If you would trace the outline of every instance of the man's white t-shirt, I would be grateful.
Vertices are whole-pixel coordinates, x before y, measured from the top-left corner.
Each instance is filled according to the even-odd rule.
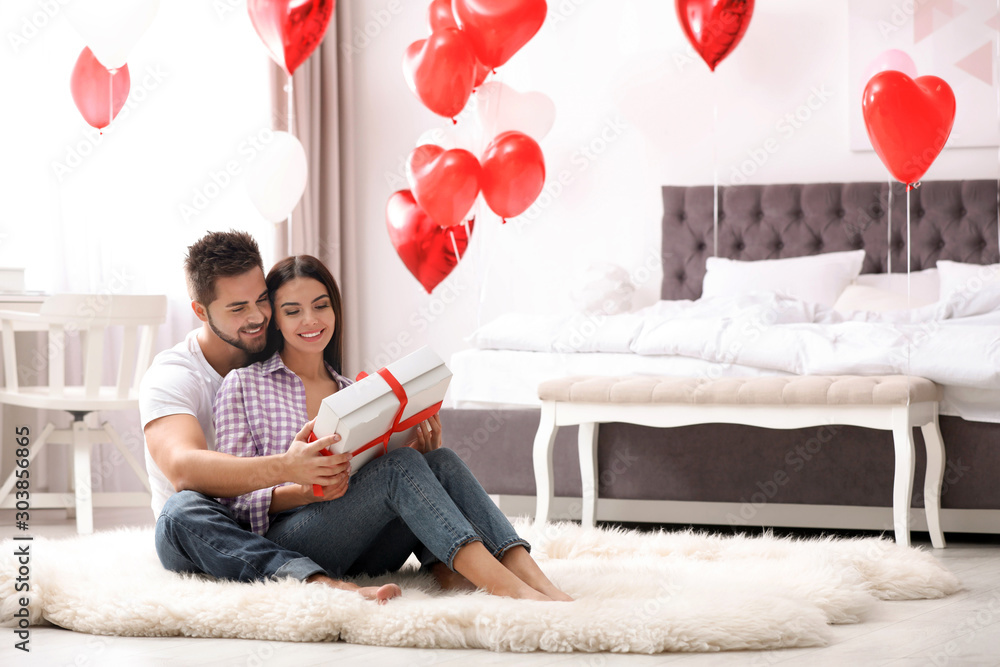
[[[200,330],[196,329],[188,334],[184,340],[173,347],[158,354],[145,374],[140,385],[139,400],[140,415],[142,428],[155,419],[176,414],[188,414],[197,418],[204,433],[208,450],[215,450],[215,433],[213,421],[213,406],[215,397],[223,381],[223,377],[206,361],[197,339]],[[152,459],[147,442],[145,448],[145,460],[151,488],[154,517],[158,517],[167,499],[177,491]]]

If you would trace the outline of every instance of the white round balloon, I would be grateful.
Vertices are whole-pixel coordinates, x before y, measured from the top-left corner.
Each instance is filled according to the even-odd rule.
[[[273,137],[248,164],[244,180],[250,199],[263,217],[273,223],[278,223],[288,218],[302,196],[306,186],[308,174],[307,159],[305,151],[299,140],[289,133],[279,131],[273,133]]]
[[[73,0],[64,5],[65,15],[101,64],[108,69],[117,69],[125,64],[129,54],[139,39],[149,26],[155,16],[159,6],[159,0]]]

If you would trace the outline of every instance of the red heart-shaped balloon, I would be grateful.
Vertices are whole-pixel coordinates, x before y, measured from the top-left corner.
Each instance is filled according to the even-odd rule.
[[[459,29],[452,12],[451,0],[431,0],[428,10],[428,23],[431,34],[432,33],[444,28]]]
[[[440,226],[447,227],[459,224],[472,207],[480,190],[479,180],[481,169],[478,159],[469,151],[462,149],[446,150],[435,144],[420,145],[410,153],[407,163],[407,175],[413,195],[418,205]]]
[[[862,103],[863,116],[870,141],[882,161],[897,180],[907,184],[917,183],[926,172],[944,147],[952,128],[957,107],[953,91],[945,81],[935,76],[923,76],[913,79],[901,71],[887,70],[874,75],[866,85]]]
[[[749,24],[754,6],[754,0],[676,0],[676,9],[683,31],[689,41],[713,72],[715,68],[736,46],[742,38]]]
[[[487,146],[481,161],[482,169],[481,186],[485,201],[493,211],[504,219],[517,216],[528,209],[542,191],[545,179],[544,155],[536,141],[521,132],[509,131],[500,134]]]
[[[478,61],[493,70],[504,64],[538,32],[544,22],[547,11],[546,0],[453,0],[453,14],[462,30],[468,35]]]
[[[403,62],[403,71],[407,84],[425,106],[433,112],[451,119],[463,110],[471,94],[476,74],[476,61],[465,35],[457,29],[446,28],[434,32],[427,39],[414,42],[406,49]]]
[[[493,70],[489,67],[484,65],[477,60],[476,59],[473,87],[474,90],[479,88],[485,81],[488,76]]]
[[[444,229],[437,224],[418,206],[409,189],[393,193],[387,202],[386,219],[390,241],[406,267],[429,294],[455,268],[467,248],[469,239],[464,224]],[[468,229],[470,234],[475,221],[469,221]]]
[[[247,0],[247,7],[253,26],[274,60],[290,75],[309,57],[322,41],[334,12],[335,0]]]
[[[71,93],[76,106],[86,121],[92,126],[99,129],[106,127],[118,114],[124,106],[130,90],[130,77],[127,63],[113,72],[105,68],[96,58],[90,49],[85,47],[78,58],[71,75]]]

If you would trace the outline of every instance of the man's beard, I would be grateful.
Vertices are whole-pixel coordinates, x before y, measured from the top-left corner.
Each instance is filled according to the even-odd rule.
[[[211,316],[212,315],[208,315],[208,323],[213,332],[221,339],[227,343],[249,354],[253,354],[261,352],[266,347],[267,338],[266,334],[249,341],[245,341],[238,336],[231,337],[221,331],[215,324]],[[257,325],[249,325],[240,329],[242,331],[258,328]],[[266,320],[258,326],[266,327]]]

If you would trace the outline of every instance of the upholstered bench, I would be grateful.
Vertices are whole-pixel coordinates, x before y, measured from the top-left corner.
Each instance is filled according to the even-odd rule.
[[[621,422],[657,427],[672,427],[708,423],[730,423],[778,429],[788,429],[837,424],[860,426],[892,431],[895,451],[893,518],[896,542],[909,546],[909,513],[914,473],[914,442],[912,428],[920,425],[926,446],[927,462],[924,497],[927,524],[934,548],[946,546],[939,519],[941,485],[944,471],[944,446],[938,424],[938,404],[942,389],[924,377],[900,376],[853,376],[734,377],[717,379],[644,376],[614,377],[570,377],[543,382],[538,389],[541,405],[541,419],[534,443],[533,458],[537,494],[536,521],[547,521],[553,494],[552,452],[558,426],[579,424],[579,452],[583,490],[583,525],[596,524],[598,423]]]

